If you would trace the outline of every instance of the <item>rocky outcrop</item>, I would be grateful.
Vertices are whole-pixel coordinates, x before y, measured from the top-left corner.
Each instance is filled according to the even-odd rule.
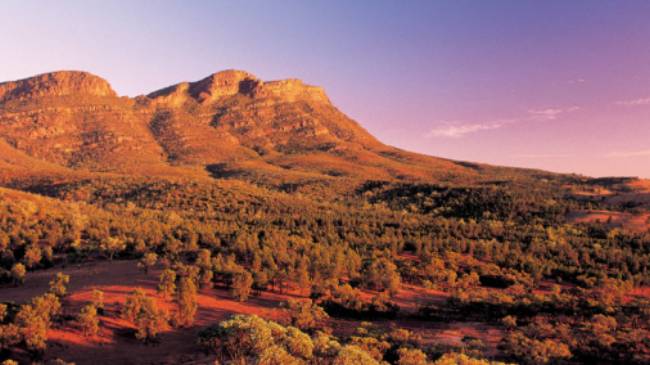
[[[154,101],[155,104],[173,107],[178,107],[182,105],[191,98],[192,99],[202,104],[208,104],[236,94],[251,95],[252,91],[262,82],[253,75],[244,71],[232,70],[226,70],[211,75],[201,80],[194,82],[183,82],[152,93],[147,96]]]
[[[216,101],[224,97],[231,96],[238,94],[250,95],[260,82],[255,76],[244,71],[232,70],[228,70],[213,74],[206,78],[190,84],[188,91],[190,95],[201,103],[208,103]]]
[[[270,179],[275,182],[301,177],[330,179],[335,176],[354,176],[377,180],[408,176],[425,180],[436,174],[448,174],[459,168],[456,164],[401,152],[384,145],[333,105],[322,88],[309,85],[297,79],[264,82],[246,71],[228,70],[213,74],[198,81],[179,83],[147,95],[134,98],[118,97],[105,80],[89,73],[69,71],[49,73],[22,80],[0,84],[0,142],[5,141],[11,148],[7,153],[20,153],[33,159],[80,171],[176,175],[185,173],[189,169],[197,174],[206,173],[210,166],[221,166],[224,171],[232,169],[251,179]],[[27,170],[34,164],[24,163]]]
[[[183,82],[152,93],[147,95],[155,104],[173,107],[180,107],[187,101],[191,99],[201,104],[210,104],[218,102],[225,98],[237,95],[243,95],[258,99],[269,98],[281,99],[282,102],[293,102],[301,100],[329,103],[325,91],[319,87],[308,85],[297,79],[292,79],[264,82],[248,72],[236,70],[227,70],[216,73],[196,82]]]
[[[61,71],[38,75],[26,79],[10,82],[0,83],[0,102],[5,102],[11,100],[20,100],[37,98],[42,97],[51,97],[75,95],[100,96],[108,96],[115,97],[117,96],[107,81],[99,77],[89,73],[76,71]]]
[[[286,80],[264,82],[260,87],[256,88],[254,95],[257,97],[274,97],[281,98],[289,102],[299,100],[305,100],[328,103],[330,102],[324,90],[320,87],[308,85],[297,79],[288,79]]]

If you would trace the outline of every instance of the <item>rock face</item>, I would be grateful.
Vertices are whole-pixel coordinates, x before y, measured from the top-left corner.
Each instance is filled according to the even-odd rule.
[[[5,150],[21,155],[11,161],[27,161],[24,156],[65,168],[96,172],[113,172],[129,174],[179,174],[180,169],[190,169],[215,176],[244,176],[259,182],[269,181],[280,184],[302,180],[343,178],[368,179],[416,179],[425,180],[467,169],[453,162],[405,152],[382,144],[359,125],[333,106],[324,90],[295,79],[266,82],[247,72],[227,69],[195,82],[183,82],[137,98],[118,97],[103,78],[84,72],[66,71],[49,73],[22,80],[0,83],[0,141],[6,144]]]
[[[71,71],[62,71],[38,75],[30,78],[11,82],[0,83],[0,102],[4,102],[17,99],[22,100],[43,97],[54,97],[74,95],[103,96],[115,97],[116,93],[112,89],[109,83],[100,77],[85,72]]]
[[[165,104],[169,106],[180,106],[191,98],[201,104],[208,104],[217,102],[229,97],[237,95],[249,96],[255,98],[262,98],[273,97],[282,98],[286,101],[309,100],[315,102],[330,103],[322,88],[308,85],[297,79],[264,82],[248,72],[236,70],[227,70],[216,73],[196,82],[184,82],[152,93],[147,96],[160,104]]]
[[[188,91],[192,97],[201,103],[208,103],[216,101],[225,97],[232,96],[237,94],[250,95],[251,93],[260,82],[255,76],[243,71],[232,70],[228,70],[213,74],[208,77],[196,82],[190,84]]]

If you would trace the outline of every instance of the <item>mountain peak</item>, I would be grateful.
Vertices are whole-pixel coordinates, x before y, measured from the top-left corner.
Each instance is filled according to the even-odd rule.
[[[192,97],[202,103],[211,102],[219,99],[225,96],[231,96],[237,94],[250,94],[260,82],[255,76],[247,72],[238,70],[227,70],[215,73],[199,81],[195,82],[189,84],[189,92]]]
[[[157,102],[172,106],[181,106],[189,97],[202,104],[209,104],[230,96],[239,94],[257,98],[264,98],[275,97],[289,102],[302,99],[320,102],[329,102],[324,90],[319,87],[308,85],[298,79],[289,79],[264,82],[249,72],[238,70],[221,71],[195,82],[184,82],[153,92],[147,96]]]
[[[81,71],[58,71],[38,75],[28,78],[20,80],[0,83],[0,102],[17,99],[31,98],[53,96],[84,95],[97,96],[118,96],[107,81],[100,77],[90,73]]]
[[[116,98],[115,93],[104,79],[89,73],[73,71],[52,72],[17,81],[0,83],[0,142],[6,141],[5,154],[12,154],[28,170],[32,164],[25,156],[68,168],[102,172],[140,173],[146,171],[152,174],[185,174],[178,167],[209,171],[214,176],[237,174],[247,178],[264,178],[270,184],[343,176],[379,180],[404,178],[424,180],[464,168],[454,163],[403,152],[382,144],[357,123],[333,106],[322,88],[309,85],[298,79],[264,81],[245,71],[225,70],[193,82],[182,82],[139,98]]]
[[[302,80],[296,79],[286,79],[284,80],[264,82],[257,91],[256,95],[262,97],[274,96],[283,98],[289,101],[294,101],[300,99],[308,99],[313,101],[326,102],[330,102],[323,88],[306,84]]]

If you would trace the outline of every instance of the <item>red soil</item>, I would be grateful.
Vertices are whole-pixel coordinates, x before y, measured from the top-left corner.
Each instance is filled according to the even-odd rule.
[[[635,288],[628,293],[627,294],[628,297],[633,299],[636,298],[641,298],[650,299],[650,286],[645,286],[641,287]]]
[[[147,275],[138,270],[134,261],[114,261],[71,267],[62,270],[47,270],[30,273],[24,286],[0,289],[0,301],[13,301],[17,303],[24,303],[47,290],[49,281],[57,271],[62,271],[71,276],[69,294],[64,303],[64,314],[75,315],[81,307],[90,301],[92,290],[97,289],[104,291],[105,314],[100,317],[102,331],[95,339],[84,338],[72,320],[50,330],[46,359],[60,358],[80,364],[127,364],[166,363],[173,364],[193,362],[204,363],[211,363],[211,359],[196,346],[195,341],[198,331],[206,325],[220,321],[234,314],[256,314],[269,319],[280,320],[283,316],[283,312],[278,306],[280,302],[288,300],[289,296],[265,292],[260,296],[243,303],[232,300],[226,291],[215,289],[203,289],[198,296],[199,309],[194,327],[183,329],[171,329],[161,334],[160,344],[144,345],[131,336],[132,324],[119,318],[119,308],[129,294],[136,288],[143,288],[150,296],[156,296],[160,305],[173,314],[175,305],[158,297],[155,290],[159,272],[154,270]]]
[[[0,301],[10,301],[24,303],[48,290],[49,282],[56,272],[62,271],[72,277],[64,304],[64,315],[75,316],[81,307],[90,301],[93,288],[104,292],[105,312],[101,317],[101,330],[99,335],[92,339],[84,338],[73,319],[54,326],[49,332],[48,348],[45,360],[60,358],[79,364],[182,364],[190,363],[199,364],[212,363],[213,359],[203,353],[197,345],[195,340],[201,328],[227,318],[234,314],[255,314],[268,319],[283,321],[287,317],[279,306],[284,300],[302,298],[295,290],[282,294],[266,292],[243,303],[233,300],[226,290],[218,289],[201,289],[198,298],[199,310],[193,327],[181,329],[169,329],[161,334],[159,344],[144,345],[132,336],[133,327],[129,322],[119,318],[119,307],[136,287],[157,298],[159,304],[173,314],[176,305],[157,296],[156,289],[160,269],[153,270],[147,275],[137,269],[135,261],[116,261],[83,264],[29,273],[25,285],[18,287],[7,287],[0,289]],[[410,320],[375,321],[380,327],[402,327],[416,331],[429,343],[435,342],[454,345],[459,345],[464,336],[477,337],[488,346],[488,352],[493,352],[502,334],[500,328],[481,323],[467,322],[435,323]],[[405,285],[395,298],[396,303],[406,312],[415,312],[419,303],[444,301],[449,294],[443,292]],[[343,336],[352,334],[359,321],[331,319],[330,324],[336,334]],[[377,293],[364,292],[370,296]]]
[[[619,227],[634,232],[646,232],[650,227],[650,213],[646,213],[634,214],[626,212],[620,212],[600,210],[594,210],[592,211],[580,211],[569,214],[569,220],[573,223],[591,223],[593,222],[608,223],[610,227]]]

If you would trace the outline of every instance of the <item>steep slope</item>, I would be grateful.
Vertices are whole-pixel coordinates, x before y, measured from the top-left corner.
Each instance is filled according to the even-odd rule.
[[[4,141],[0,139],[0,184],[12,186],[17,183],[27,183],[45,176],[56,179],[57,176],[68,176],[76,174],[75,171],[32,157],[21,151],[17,150]]]
[[[450,174],[475,175],[474,171],[452,162],[405,152],[382,144],[356,123],[334,107],[323,90],[294,79],[265,82],[246,72],[230,70],[214,74],[200,81],[180,83],[148,95],[150,102],[159,111],[155,120],[154,130],[161,143],[173,158],[173,163],[204,163],[215,176],[242,176],[274,182],[281,180],[326,179],[333,177],[348,177],[358,179],[407,179],[426,180],[437,179]]]
[[[36,163],[91,173],[103,172],[154,176],[177,175],[196,177],[238,178],[273,186],[325,185],[351,188],[366,180],[455,181],[475,180],[488,175],[492,168],[458,163],[452,161],[410,153],[382,144],[359,125],[340,111],[331,103],[324,90],[295,79],[265,82],[244,71],[229,70],[216,73],[196,82],[183,82],[137,98],[118,97],[106,80],[88,73],[73,71],[54,72],[16,81],[0,84],[0,140],[15,154],[20,153],[22,157],[13,164],[28,170],[48,171]]]
[[[164,153],[151,134],[148,128],[148,115],[140,110],[134,100],[118,97],[107,82],[96,76],[80,72],[56,72],[10,83],[0,84],[2,99],[0,106],[0,136],[11,145],[33,157],[70,168],[98,171],[115,171],[130,172],[149,167],[155,168],[164,165]]]

